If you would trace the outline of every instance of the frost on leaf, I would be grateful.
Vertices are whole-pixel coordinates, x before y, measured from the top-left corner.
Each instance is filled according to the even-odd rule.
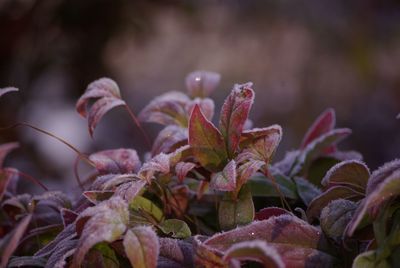
[[[377,186],[389,176],[398,170],[400,170],[400,162],[399,158],[389,162],[385,164],[384,165],[373,172],[368,182],[366,192],[368,194],[375,190]]]
[[[183,145],[187,144],[188,134],[187,129],[179,126],[173,125],[169,125],[159,132],[159,133],[153,144],[152,149],[152,156],[162,153],[171,153],[179,145]]]
[[[143,177],[147,181],[149,182],[150,180],[154,175],[156,173],[166,174],[170,172],[170,162],[169,157],[167,154],[161,153],[155,156],[147,162],[143,164],[143,165],[139,171],[139,176]]]
[[[211,177],[210,187],[215,190],[224,191],[232,191],[236,189],[236,164],[234,160],[231,160],[224,168],[222,172],[214,173]]]
[[[79,114],[84,117],[88,119],[88,126],[90,135],[93,136],[94,130],[98,123],[105,114],[114,107],[126,105],[126,104],[121,98],[120,91],[118,86],[114,80],[107,78],[101,78],[89,84],[85,92],[79,99],[76,104],[76,108]],[[89,104],[91,100],[95,100],[93,104]]]
[[[237,151],[244,125],[247,119],[252,105],[254,100],[254,92],[252,88],[252,83],[247,83],[240,85],[236,84],[233,89],[231,93],[227,98],[224,103],[222,107],[220,119],[219,124],[219,128],[223,137],[224,137],[228,154],[231,158],[235,153]]]
[[[309,129],[305,135],[301,144],[300,148],[303,149],[310,143],[317,138],[326,133],[330,131],[334,128],[336,121],[335,111],[331,108],[326,110],[315,120],[315,121]]]
[[[189,95],[193,97],[206,97],[210,95],[216,89],[219,84],[220,80],[220,76],[218,73],[206,71],[197,71],[190,73],[186,78],[186,85]]]
[[[79,216],[76,223],[77,232],[80,237],[73,259],[73,266],[78,267],[80,266],[87,252],[96,244],[100,242],[112,242],[120,238],[125,231],[126,230],[129,219],[128,205],[124,200],[119,197],[115,197],[108,200],[104,201],[93,207],[90,207],[84,210]]]
[[[90,155],[89,158],[95,165],[100,174],[106,174],[111,173],[115,174],[134,173],[138,171],[141,165],[141,163],[136,151],[132,149],[128,149],[120,148],[122,149],[117,149],[100,151]]]
[[[1,97],[6,94],[10,92],[14,92],[19,91],[19,89],[14,87],[8,87],[4,88],[0,88],[0,97]]]
[[[224,142],[224,138],[215,126],[209,121],[205,118],[198,105],[197,104],[194,108],[190,118],[189,129],[189,144],[196,159],[202,166],[212,171],[218,171],[226,164],[227,160],[227,154]]]
[[[127,256],[129,260],[131,265],[136,268],[156,268],[160,249],[158,238],[157,236],[151,227],[144,226],[140,226],[128,230],[124,237],[123,242],[124,249]]]
[[[178,162],[175,167],[175,171],[177,175],[179,182],[181,182],[182,183],[187,175],[192,169],[196,167],[197,166],[193,163],[189,162]]]

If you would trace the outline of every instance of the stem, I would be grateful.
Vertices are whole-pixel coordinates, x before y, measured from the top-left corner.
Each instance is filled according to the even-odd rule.
[[[13,125],[6,127],[0,128],[0,131],[5,130],[7,130],[21,126],[23,126],[28,127],[46,135],[47,135],[59,141],[68,147],[72,150],[81,158],[88,164],[93,167],[95,167],[95,165],[88,157],[88,156],[82,153],[75,147],[69,143],[65,140],[47,131],[40,128],[24,122],[20,122]]]
[[[141,124],[131,109],[126,103],[124,106],[128,113],[134,123],[139,129],[146,142],[146,143],[150,150],[151,148],[151,142],[148,135],[143,128]]]
[[[82,191],[84,191],[84,187],[80,178],[78,168],[79,162],[81,158],[78,156],[77,156],[74,163],[74,174],[77,182]]]
[[[48,191],[48,188],[42,183],[37,179],[32,176],[18,170],[10,169],[3,169],[4,172],[13,174],[17,174],[22,177],[26,179],[27,179],[35,184],[40,186],[43,190]]]
[[[280,189],[278,185],[274,176],[266,169],[266,171],[264,173],[267,178],[271,179],[272,183],[279,195],[282,207],[285,208],[285,206],[287,207],[290,212],[292,212],[291,208]]]

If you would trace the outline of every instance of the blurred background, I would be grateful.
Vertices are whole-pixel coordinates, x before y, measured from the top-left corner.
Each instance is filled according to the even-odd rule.
[[[116,109],[106,115],[96,130],[93,140],[89,138],[86,121],[75,112],[75,102],[91,81],[106,76],[117,81],[124,97],[136,114],[154,97],[169,90],[185,90],[184,79],[187,73],[199,69],[219,72],[222,76],[221,84],[214,96],[218,110],[234,83],[253,82],[257,97],[250,116],[258,128],[277,123],[283,126],[284,136],[274,160],[280,160],[286,150],[297,148],[308,127],[321,112],[330,106],[336,110],[338,127],[352,127],[353,133],[341,148],[357,150],[362,153],[367,164],[373,169],[388,161],[400,156],[400,120],[394,119],[400,111],[400,2],[393,0],[322,1],[318,0],[279,1],[257,0],[195,1],[161,0],[157,1],[103,0],[0,0],[0,87],[16,86],[21,92],[8,94],[0,99],[0,126],[6,126],[19,121],[29,122],[64,138],[84,152],[123,147],[131,147],[143,152],[144,141],[124,110]],[[19,140],[22,147],[11,154],[6,163],[34,175],[54,190],[61,181],[72,187],[76,186],[72,170],[76,155],[65,146],[25,127],[0,132],[0,143]],[[152,139],[161,128],[157,125],[144,124]]]

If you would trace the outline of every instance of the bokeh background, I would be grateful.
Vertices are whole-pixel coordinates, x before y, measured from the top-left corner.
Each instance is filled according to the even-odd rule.
[[[184,90],[184,79],[187,73],[199,69],[216,71],[222,74],[221,84],[214,96],[218,109],[234,83],[253,81],[257,99],[250,115],[256,126],[261,127],[277,123],[283,126],[284,136],[275,159],[280,159],[286,151],[297,147],[309,125],[327,107],[336,109],[338,126],[353,128],[353,133],[341,148],[359,150],[372,170],[385,162],[400,156],[400,120],[394,119],[400,111],[400,2],[395,0],[338,0],[334,1],[308,0],[291,1],[287,0],[174,1],[90,0],[0,0],[0,87],[13,86],[20,88],[20,92],[5,95],[0,101],[0,126],[6,126],[19,121],[29,122],[59,135],[85,152],[122,147],[131,147],[143,152],[144,141],[124,110],[115,109],[103,119],[96,131],[93,140],[88,137],[86,121],[74,111],[75,102],[91,81],[106,76],[117,80],[125,99],[137,114],[154,97],[169,90]],[[72,171],[75,155],[65,146],[27,128],[17,128],[0,132],[0,143],[19,140],[22,147],[9,156],[7,163],[33,175],[55,189],[61,182],[70,187],[76,187]],[[146,123],[145,127],[153,139],[160,127]]]

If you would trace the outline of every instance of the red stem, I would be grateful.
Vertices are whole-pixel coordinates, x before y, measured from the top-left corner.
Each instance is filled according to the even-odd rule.
[[[26,179],[27,179],[37,185],[38,185],[46,191],[48,191],[48,188],[42,183],[37,179],[32,176],[18,170],[4,169],[2,170],[7,173],[17,174]]]
[[[146,143],[150,150],[151,148],[151,142],[148,135],[145,131],[137,118],[131,109],[126,103],[125,106],[125,107],[132,120],[134,123],[139,129],[146,142]]]

